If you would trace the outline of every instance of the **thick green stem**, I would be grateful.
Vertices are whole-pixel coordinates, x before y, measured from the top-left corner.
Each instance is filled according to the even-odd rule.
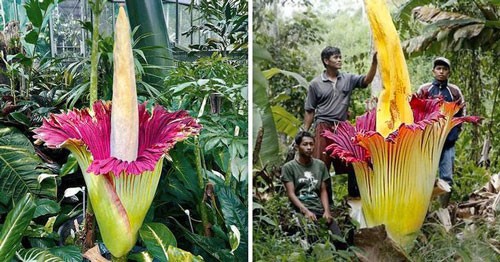
[[[91,65],[90,86],[89,90],[90,96],[90,108],[93,104],[97,99],[98,93],[97,85],[98,81],[98,49],[99,33],[100,15],[103,9],[104,3],[100,0],[96,0],[90,2],[93,15],[93,23],[92,38],[91,61]]]
[[[194,142],[195,146],[196,170],[197,168],[198,182],[199,186],[205,193],[205,180],[203,175],[202,162],[201,149],[199,141],[197,137],[196,137]],[[209,237],[210,233],[210,224],[208,220],[208,213],[205,202],[204,201],[204,197],[201,197],[200,200],[199,207],[199,211],[201,215],[202,224],[204,229],[204,235]]]

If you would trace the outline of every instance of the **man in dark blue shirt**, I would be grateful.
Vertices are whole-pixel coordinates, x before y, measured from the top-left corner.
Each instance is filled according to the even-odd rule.
[[[451,71],[451,64],[449,60],[443,57],[437,57],[433,63],[433,70],[434,80],[419,87],[418,92],[420,94],[428,94],[428,96],[434,97],[441,96],[446,102],[457,102],[463,105],[464,101],[464,98],[460,90],[457,86],[450,83],[448,81]],[[461,131],[461,125],[460,125],[453,128],[447,136],[440,159],[439,166],[439,177],[447,182],[451,186],[453,181],[452,179],[454,158],[455,156],[455,144]],[[446,207],[449,200],[450,194],[448,194],[443,197],[442,205]],[[465,107],[464,107],[454,116],[461,116],[465,115]]]

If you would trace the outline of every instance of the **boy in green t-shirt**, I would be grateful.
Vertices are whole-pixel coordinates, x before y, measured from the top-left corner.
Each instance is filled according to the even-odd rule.
[[[321,160],[313,158],[312,155],[314,148],[314,137],[308,132],[299,132],[295,138],[295,144],[298,154],[294,159],[286,163],[282,168],[282,174],[281,179],[285,186],[288,196],[294,207],[298,210],[307,218],[313,221],[317,221],[318,217],[323,217],[327,222],[331,231],[335,234],[340,235],[340,230],[338,226],[331,215],[328,197],[326,180],[331,178],[325,165]]]

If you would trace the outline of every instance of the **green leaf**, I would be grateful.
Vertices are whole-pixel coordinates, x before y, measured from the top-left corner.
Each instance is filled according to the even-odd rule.
[[[299,84],[299,85],[305,89],[304,91],[307,92],[307,90],[309,86],[309,82],[301,75],[295,72],[288,71],[286,70],[280,69],[280,73],[281,73],[289,77],[291,77],[295,79]]]
[[[45,11],[46,10],[48,10],[48,8],[52,3],[53,5],[54,0],[41,0],[39,4],[41,9]]]
[[[293,137],[298,133],[299,129],[302,124],[302,122],[296,118],[293,114],[289,113],[286,109],[280,106],[272,106],[271,109],[273,113],[273,117],[276,125],[277,131],[288,135],[289,137]]]
[[[40,9],[39,2],[38,0],[30,0],[29,2],[25,4],[25,7],[26,13],[30,21],[34,27],[40,28],[42,24],[43,20],[42,10]]]
[[[141,238],[144,242],[149,251],[153,256],[161,261],[168,261],[168,256],[167,251],[169,246],[176,246],[177,244],[176,240],[172,232],[164,224],[158,223],[145,223],[139,231]]]
[[[161,179],[160,183],[165,183],[164,187],[159,186],[157,194],[161,196],[163,200],[176,203],[191,203],[195,206],[203,195],[203,189],[198,186],[198,183],[192,182],[198,180],[193,151],[185,147],[184,148],[180,145],[176,145],[176,150],[171,150],[169,153],[172,159],[172,163],[173,167],[169,169],[167,176]]]
[[[270,79],[274,76],[278,74],[282,74],[289,77],[293,77],[299,84],[302,87],[307,91],[309,84],[307,80],[299,74],[294,72],[284,70],[277,68],[272,68],[267,70],[263,71],[264,76],[266,79]]]
[[[80,248],[76,246],[72,245],[68,246],[66,246],[56,247],[48,249],[49,252],[54,255],[60,257],[63,261],[68,262],[79,262],[83,260],[83,259]]]
[[[60,168],[59,173],[60,177],[63,177],[69,174],[72,174],[79,170],[79,168],[77,160],[72,153],[68,155],[68,158],[66,163],[62,165],[61,170]]]
[[[30,126],[30,120],[26,115],[21,112],[13,112],[9,114],[11,115],[10,116],[16,120],[17,122],[22,124],[26,126]]]
[[[33,196],[30,194],[25,194],[15,205],[13,209],[9,212],[7,216],[0,235],[0,261],[10,261],[14,255],[16,250],[15,246],[20,243],[24,231],[25,231],[31,220],[35,211],[35,205]]]
[[[47,250],[40,248],[30,248],[32,249],[18,251],[16,254],[17,258],[21,261],[26,262],[40,261],[47,262],[63,262],[65,261],[61,258],[57,256],[52,254]]]
[[[167,251],[168,255],[168,260],[171,261],[190,261],[195,262],[204,261],[202,257],[200,256],[195,256],[191,253],[183,250],[179,248],[173,246],[169,246]]]
[[[39,36],[38,32],[34,29],[33,28],[30,32],[25,35],[25,40],[27,43],[35,45],[38,41]]]
[[[253,58],[255,62],[264,61],[272,62],[273,60],[269,52],[264,48],[258,45],[253,45]]]
[[[36,209],[34,214],[34,218],[49,214],[55,214],[59,212],[60,211],[60,207],[58,203],[52,200],[48,199],[38,199],[36,202]]]
[[[57,189],[54,179],[46,179],[40,184],[37,179],[42,173],[49,173],[45,170],[36,168],[43,163],[36,154],[32,144],[23,134],[13,127],[6,127],[0,124],[0,191],[4,194],[8,195],[16,200],[28,193],[42,197],[55,198]]]
[[[143,251],[139,253],[135,253],[128,256],[128,259],[140,262],[153,262],[153,258],[154,259],[152,255],[146,251]],[[167,251],[168,253],[168,250]]]
[[[231,231],[229,234],[229,240],[231,248],[231,252],[234,252],[238,247],[240,243],[241,237],[241,235],[237,227],[233,225],[230,226]]]
[[[228,187],[216,187],[215,189],[225,221],[226,227],[231,229],[231,226],[236,226],[240,232],[241,236],[241,241],[236,253],[238,257],[242,256],[246,257],[247,253],[248,219],[248,209],[233,191]]]
[[[204,147],[204,151],[207,152],[208,152],[218,145],[221,141],[222,140],[218,137],[214,137],[214,138],[207,140]]]
[[[226,242],[219,238],[211,237],[204,237],[197,234],[192,233],[176,220],[174,220],[178,226],[183,232],[187,240],[195,245],[200,248],[217,261],[236,261],[235,256],[230,253],[230,250],[223,248],[226,246]],[[248,256],[240,256],[245,258]]]
[[[254,104],[253,109],[254,109],[253,118],[253,147],[255,149],[258,136],[259,129],[262,129],[263,135],[262,142],[260,146],[259,157],[261,164],[257,166],[263,167],[269,165],[278,165],[281,161],[279,149],[278,135],[277,135],[275,123],[269,101],[268,90],[268,83],[266,79],[258,66],[255,63],[253,69],[253,100]]]

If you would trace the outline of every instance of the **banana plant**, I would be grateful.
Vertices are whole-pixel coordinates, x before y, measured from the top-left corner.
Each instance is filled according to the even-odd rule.
[[[138,40],[140,36],[149,35],[137,43],[137,48],[144,48],[144,55],[149,65],[145,69],[144,82],[151,85],[157,85],[161,86],[163,83],[163,78],[169,74],[169,69],[174,68],[173,54],[168,31],[164,17],[162,0],[141,1],[126,0],[126,4],[129,12],[130,22],[133,28],[138,27],[136,35]]]
[[[160,176],[163,159],[175,143],[186,139],[190,136],[199,134],[201,127],[186,111],[168,112],[160,106],[155,106],[150,113],[146,110],[146,103],[138,105],[137,100],[134,64],[131,45],[130,26],[122,5],[117,18],[115,34],[113,87],[113,102],[96,101],[91,109],[73,110],[66,113],[49,116],[40,128],[35,129],[35,138],[42,140],[49,148],[67,148],[74,154],[82,171],[104,244],[111,253],[115,261],[126,260],[126,256],[136,242],[139,230],[154,197]]]
[[[353,164],[361,195],[363,214],[369,227],[384,224],[389,235],[395,242],[404,247],[410,247],[423,223],[430,201],[441,152],[447,135],[454,126],[464,122],[478,122],[480,117],[452,117],[464,105],[446,102],[441,99],[429,99],[414,96],[408,101],[411,95],[409,76],[399,38],[386,5],[383,0],[365,0],[366,9],[374,36],[384,88],[379,96],[377,108],[358,118],[354,127],[347,122],[341,123],[335,132],[328,131],[323,135],[332,140],[332,144],[326,148],[331,154]]]

